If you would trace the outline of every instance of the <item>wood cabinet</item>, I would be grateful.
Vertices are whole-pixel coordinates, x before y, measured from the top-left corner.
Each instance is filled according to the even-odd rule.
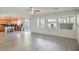
[[[15,19],[11,18],[13,19],[0,19],[0,23],[1,27],[0,25],[0,31],[5,31],[5,27],[7,27],[2,25],[13,24],[15,24],[13,25],[17,24],[19,19]],[[21,27],[20,26],[16,26],[16,30],[21,30]]]
[[[18,20],[16,19],[11,19],[13,20],[9,19],[0,19],[0,24],[17,24]]]

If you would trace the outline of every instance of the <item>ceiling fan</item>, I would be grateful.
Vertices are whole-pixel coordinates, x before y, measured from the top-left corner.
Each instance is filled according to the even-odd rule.
[[[37,7],[30,7],[29,12],[31,14],[36,14],[40,12],[40,9]]]

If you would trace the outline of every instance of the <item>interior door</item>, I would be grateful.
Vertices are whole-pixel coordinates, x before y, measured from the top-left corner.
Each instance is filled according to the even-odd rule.
[[[79,11],[78,9],[77,16],[77,30],[78,30],[77,34],[78,38],[78,43],[79,41]]]

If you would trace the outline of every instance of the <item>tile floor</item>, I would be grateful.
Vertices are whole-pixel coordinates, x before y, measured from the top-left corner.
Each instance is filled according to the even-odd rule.
[[[14,32],[10,33],[0,32],[0,51],[78,51],[78,43],[76,39],[71,39],[59,37],[52,36],[40,34],[27,32],[23,31],[19,32]]]

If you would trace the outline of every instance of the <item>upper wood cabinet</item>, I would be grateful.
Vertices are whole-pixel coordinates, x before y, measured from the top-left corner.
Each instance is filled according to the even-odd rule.
[[[16,19],[0,19],[0,24],[17,24],[18,20]]]

